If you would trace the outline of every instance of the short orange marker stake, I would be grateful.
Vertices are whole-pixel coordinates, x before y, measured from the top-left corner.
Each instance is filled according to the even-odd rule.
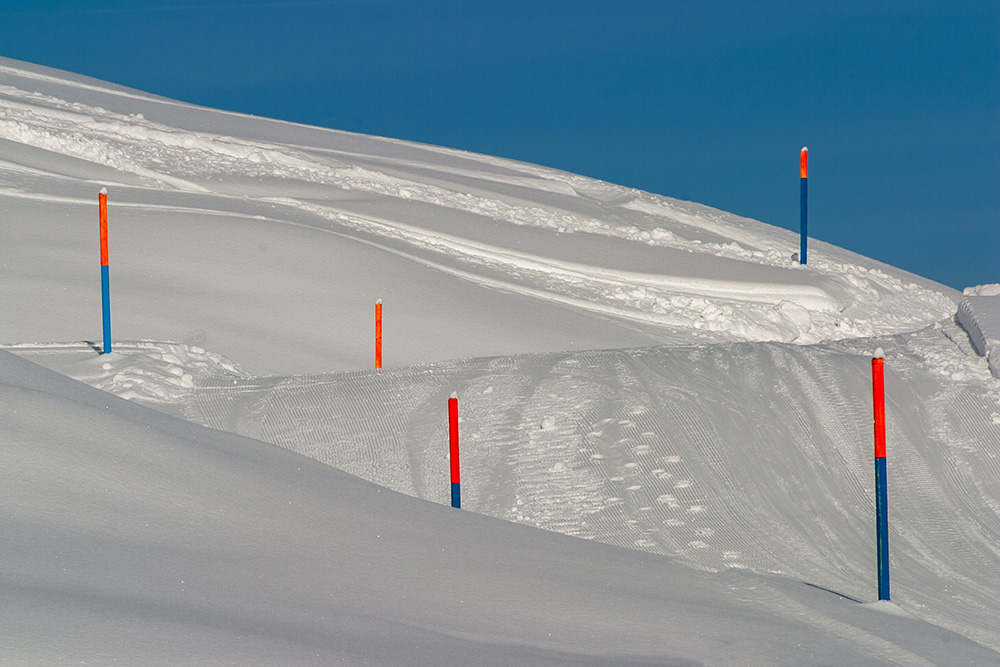
[[[375,305],[375,369],[382,369],[382,302],[380,298]]]
[[[460,477],[458,399],[457,392],[453,392],[448,400],[449,432],[449,452],[451,475],[451,503],[453,508],[461,509]]]

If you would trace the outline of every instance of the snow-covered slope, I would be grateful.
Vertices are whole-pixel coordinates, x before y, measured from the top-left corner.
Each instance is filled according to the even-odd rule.
[[[793,341],[798,343],[912,330],[953,315],[956,292],[816,241],[806,269],[793,260],[798,240],[790,232],[709,208],[526,164],[404,142],[311,128],[193,107],[10,61],[0,61],[0,193],[3,197],[10,308],[0,339],[10,342],[93,339],[95,310],[100,308],[90,280],[96,259],[96,191],[108,187],[116,336],[176,340],[222,351],[256,373],[296,373],[371,367],[371,304],[381,297],[387,308],[386,363],[402,365],[473,356],[629,346],[666,342]]]
[[[76,664],[207,665],[610,665],[777,664],[942,664],[953,659],[967,665],[995,665],[996,654],[962,637],[887,608],[860,604],[793,580],[736,573],[713,577],[657,557],[577,540],[407,498],[270,445],[198,427],[84,386],[0,351],[0,402],[4,423],[0,494],[0,655],[5,665]]]
[[[1000,384],[955,320],[958,292],[815,240],[807,268],[793,260],[798,238],[784,230],[709,208],[509,160],[202,109],[37,66],[0,59],[0,234],[4,283],[0,340],[23,359],[0,352],[6,414],[3,529],[21,537],[6,550],[3,614],[19,623],[6,655],[31,664],[58,654],[81,659],[186,662],[333,663],[456,664],[990,664],[1000,663]],[[858,605],[875,598],[869,355],[879,345],[887,351],[893,605]],[[109,188],[114,353],[95,353],[101,333],[96,193]],[[447,473],[444,398],[458,390],[462,417],[464,513],[445,508]],[[372,303],[385,302],[385,369],[372,371]],[[132,405],[49,374],[29,359],[131,400]],[[47,545],[66,556],[76,574],[60,581],[56,561],[36,560]],[[43,632],[57,623],[88,629],[57,642]],[[242,436],[220,434],[146,410],[133,402]],[[140,531],[148,515],[165,519],[147,542]],[[331,466],[316,465],[258,441],[278,444]],[[437,559],[457,548],[467,559],[450,558],[446,577]],[[134,636],[154,637],[162,652],[132,643]],[[375,487],[336,472],[332,466],[377,483]],[[127,615],[130,636],[112,633]]]

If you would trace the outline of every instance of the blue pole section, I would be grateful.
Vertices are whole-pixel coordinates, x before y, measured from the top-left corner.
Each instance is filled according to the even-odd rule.
[[[109,265],[102,265],[101,269],[102,281],[102,301],[103,323],[103,353],[107,354],[112,351],[111,344],[111,327],[110,304],[109,279]]]
[[[888,529],[886,469],[886,457],[875,458],[876,488],[877,542],[877,566],[878,600],[890,600],[889,569]]]
[[[461,508],[461,504],[460,483],[454,481],[451,485],[451,506],[454,508]]]
[[[800,264],[805,265],[807,262],[807,246],[808,230],[807,226],[808,196],[808,170],[807,165],[808,151],[808,147],[802,147],[800,154]]]

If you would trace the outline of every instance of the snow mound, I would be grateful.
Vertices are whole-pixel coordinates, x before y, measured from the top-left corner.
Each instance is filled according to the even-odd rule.
[[[1000,296],[1000,283],[993,283],[970,287],[966,287],[963,291],[963,295],[968,296]]]

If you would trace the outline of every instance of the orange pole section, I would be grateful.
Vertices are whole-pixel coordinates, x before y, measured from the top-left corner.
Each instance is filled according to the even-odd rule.
[[[382,369],[382,304],[381,300],[377,300],[375,307],[375,369]]]
[[[878,356],[871,359],[872,367],[873,389],[874,437],[875,442],[874,453],[875,458],[886,458],[886,433],[884,387],[884,357]]]
[[[108,245],[107,200],[107,189],[102,189],[99,194],[99,220],[100,240],[101,266],[108,266],[109,262]]]
[[[459,445],[458,410],[458,399],[457,392],[453,392],[448,401],[450,462],[451,474],[451,487],[452,507],[461,509],[460,478]]]

